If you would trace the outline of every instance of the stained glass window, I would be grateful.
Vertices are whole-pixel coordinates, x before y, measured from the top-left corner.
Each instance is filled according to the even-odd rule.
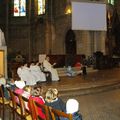
[[[114,0],[108,0],[108,3],[112,4],[113,6],[114,4]]]
[[[38,0],[38,15],[46,14],[45,13],[45,0]]]
[[[26,16],[26,0],[14,0],[14,16]]]

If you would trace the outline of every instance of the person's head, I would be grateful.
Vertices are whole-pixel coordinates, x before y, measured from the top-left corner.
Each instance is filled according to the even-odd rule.
[[[24,90],[25,91],[31,93],[32,87],[33,86],[27,85],[23,88]]]
[[[47,55],[45,59],[48,61],[50,60],[50,59]]]
[[[46,93],[45,98],[45,100],[49,103],[54,101],[58,96],[58,90],[55,88],[49,88]]]
[[[23,89],[25,86],[25,82],[22,80],[17,81],[16,79],[15,83],[16,87],[20,89]]]
[[[30,66],[34,66],[36,64],[32,61],[30,64]]]
[[[75,99],[68,99],[66,105],[66,112],[72,114],[79,111],[79,102]]]
[[[31,91],[31,95],[34,96],[39,97],[37,96],[42,96],[43,90],[42,86],[37,86],[39,87],[36,86],[34,87],[33,87]]]
[[[24,61],[23,66],[28,67],[28,63],[26,61],[25,63]]]

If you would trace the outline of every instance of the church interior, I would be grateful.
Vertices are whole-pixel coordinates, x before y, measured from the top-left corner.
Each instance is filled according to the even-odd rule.
[[[67,104],[68,99],[76,99],[79,103],[79,109],[77,112],[83,117],[74,120],[120,120],[120,94],[119,96],[120,88],[120,39],[119,34],[120,28],[120,7],[119,9],[120,1],[118,0],[49,0],[0,0],[0,74],[4,76],[6,82],[4,91],[2,87],[2,82],[0,82],[0,116],[0,120],[7,120],[11,118],[11,120],[22,119],[31,120],[35,120],[34,116],[32,116],[32,109],[29,113],[27,109],[27,111],[31,118],[27,118],[26,115],[22,115],[22,112],[18,115],[16,108],[9,107],[2,98],[7,97],[1,94],[7,90],[10,96],[9,100],[6,101],[12,101],[11,92],[8,88],[8,86],[13,85],[13,81],[17,87],[15,81],[23,80],[27,86],[33,86],[37,87],[42,86],[44,95],[42,96],[46,104],[45,97],[46,91],[50,88],[56,88],[59,93],[59,97]],[[41,71],[45,74],[45,81],[37,81],[34,86],[32,82],[28,84],[27,80],[23,76],[18,73],[18,69],[23,67],[24,65],[28,64],[29,68],[34,61],[35,65],[38,61],[43,68],[40,67]],[[45,104],[46,109],[48,109],[52,118],[50,119],[46,111],[44,113],[46,118],[43,119],[50,120],[73,120],[74,116],[72,112],[67,119],[54,118],[51,108]],[[49,59],[50,69],[45,70],[44,61],[48,55]],[[65,112],[63,113],[59,113],[58,118],[60,115],[64,118],[69,114]],[[20,103],[25,99],[20,97],[17,93]],[[29,76],[27,79],[31,80],[33,78]],[[15,90],[11,91],[16,95]],[[58,77],[53,77],[56,73]],[[37,102],[33,102],[36,107]],[[95,9],[90,8],[89,10],[89,6],[91,6]],[[0,81],[3,80],[1,76],[0,77]],[[17,106],[21,107],[21,103]],[[34,115],[38,113],[33,112]],[[44,112],[43,107],[39,109],[43,109]]]

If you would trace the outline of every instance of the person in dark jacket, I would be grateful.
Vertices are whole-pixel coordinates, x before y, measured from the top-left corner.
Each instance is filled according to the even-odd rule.
[[[61,112],[66,112],[66,105],[65,104],[59,96],[58,98],[58,90],[55,88],[49,88],[46,93],[45,98],[45,103],[46,105],[58,110],[63,111]],[[60,120],[60,118],[56,117],[56,120]]]

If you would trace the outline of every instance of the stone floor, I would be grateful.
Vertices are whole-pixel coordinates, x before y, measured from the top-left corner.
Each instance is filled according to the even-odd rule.
[[[65,77],[63,79],[62,77],[60,82],[52,82],[51,84],[43,83],[43,88],[44,86],[45,90],[49,88],[50,87],[57,87],[60,93],[60,97],[66,102],[69,98],[74,98],[78,100],[80,104],[80,113],[82,114],[83,118],[83,120],[120,120],[120,68],[115,68],[117,69],[103,70],[99,71],[99,72],[88,74],[85,78],[82,76],[77,76],[73,78]],[[10,115],[6,115],[6,119],[4,120],[8,120],[9,116]],[[89,91],[86,95],[86,90]]]
[[[91,94],[87,95],[77,96],[71,97],[72,98],[74,98],[78,100],[80,104],[80,113],[82,114],[83,118],[83,120],[120,120],[120,89],[118,89],[120,88],[108,91],[95,94]],[[65,102],[67,99],[71,98],[69,97],[64,98]]]

